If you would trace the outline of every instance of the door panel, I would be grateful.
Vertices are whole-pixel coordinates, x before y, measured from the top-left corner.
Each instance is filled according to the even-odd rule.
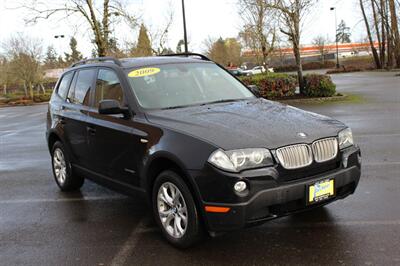
[[[147,136],[145,132],[138,130],[133,118],[126,119],[121,115],[103,115],[99,114],[97,108],[101,100],[115,100],[119,102],[121,106],[126,106],[123,88],[117,75],[113,70],[106,68],[100,68],[97,75],[95,92],[91,95],[94,95],[93,107],[90,111],[88,125],[89,129],[88,140],[90,153],[94,155],[91,159],[91,165],[94,171],[113,179],[117,181],[137,186],[139,185],[138,170],[138,166],[146,147],[146,143],[141,143],[140,139]]]
[[[77,106],[72,104],[67,103],[62,106],[60,121],[63,125],[64,132],[65,144],[70,152],[71,160],[75,163],[85,167],[89,166],[88,162],[89,152],[87,141],[87,134],[86,125],[88,118],[87,114],[87,110],[81,108]]]
[[[145,132],[135,129],[135,123],[131,120],[116,116],[106,115],[101,115],[94,111],[90,111],[88,125],[95,133],[88,135],[88,140],[90,153],[93,154],[90,164],[94,171],[118,181],[137,186],[139,186],[138,165],[145,151],[146,144],[140,142],[140,138],[146,138],[147,134]]]
[[[90,96],[93,90],[96,71],[94,68],[86,68],[76,71],[69,90],[68,92],[68,96],[60,111],[61,115],[60,119],[64,129],[65,145],[67,145],[70,151],[71,159],[74,163],[84,167],[90,167],[89,162],[90,154],[87,139],[88,135],[87,127],[89,104]]]

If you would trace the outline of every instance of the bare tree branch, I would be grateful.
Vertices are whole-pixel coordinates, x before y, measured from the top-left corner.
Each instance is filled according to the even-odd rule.
[[[287,35],[292,44],[295,59],[298,70],[298,80],[301,94],[304,90],[302,67],[300,51],[301,29],[303,19],[307,15],[318,0],[274,0],[268,1],[266,0],[268,9],[269,8],[277,11],[279,15],[278,17],[281,25],[280,30],[283,34]]]
[[[110,42],[109,34],[111,24],[116,22],[111,18],[123,17],[132,28],[137,25],[137,17],[129,13],[123,6],[121,0],[103,0],[102,8],[97,7],[93,0],[74,0],[54,1],[48,1],[46,2],[35,0],[30,1],[26,0],[20,0],[20,4],[17,8],[28,10],[31,16],[26,19],[26,23],[36,23],[40,20],[45,19],[49,19],[52,17],[56,17],[61,14],[66,14],[62,19],[75,15],[84,18],[90,27],[97,50],[98,56],[103,56],[107,55]]]
[[[269,56],[274,48],[276,40],[276,26],[274,22],[275,13],[272,9],[268,8],[268,1],[264,0],[238,0],[239,14],[243,21],[243,30],[239,34],[239,36],[246,47],[251,49],[255,54],[258,60],[258,54],[261,53],[263,60],[263,65],[267,65]]]

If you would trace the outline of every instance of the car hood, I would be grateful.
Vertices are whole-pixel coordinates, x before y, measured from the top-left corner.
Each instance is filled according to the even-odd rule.
[[[331,118],[299,109],[294,107],[262,99],[252,99],[226,103],[212,104],[165,110],[150,111],[146,115],[148,120],[152,123],[196,137],[213,144],[218,147],[227,150],[231,149],[263,147],[273,149],[291,144],[300,143],[310,143],[317,139],[326,137],[337,136],[338,132],[346,127],[344,124]],[[299,133],[306,133],[305,137],[299,136]]]

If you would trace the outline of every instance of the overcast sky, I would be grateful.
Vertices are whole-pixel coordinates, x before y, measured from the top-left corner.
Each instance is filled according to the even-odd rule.
[[[83,21],[72,18],[67,21],[60,21],[55,17],[51,20],[43,20],[34,25],[25,25],[24,18],[28,15],[26,10],[14,9],[16,0],[0,0],[0,42],[2,43],[13,34],[19,32],[42,40],[44,46],[53,45],[57,51],[65,52],[68,48],[68,40],[54,39],[54,35],[63,34],[68,37],[75,36],[78,41],[78,47],[85,56],[90,56],[91,52],[94,47],[90,42],[90,31]],[[185,0],[190,51],[204,52],[204,40],[209,37],[218,38],[236,37],[240,29],[242,22],[237,12],[237,0]],[[361,16],[356,0],[320,0],[317,8],[308,18],[303,29],[302,44],[310,44],[316,35],[324,35],[334,41],[335,27],[334,12],[330,11],[331,6],[337,6],[338,23],[342,18],[351,29],[352,35],[352,41],[361,41],[365,36],[364,25],[360,22]],[[131,12],[140,14],[145,24],[153,31],[165,24],[167,10],[172,9],[174,13],[174,20],[170,30],[168,44],[174,51],[179,40],[183,35],[182,25],[181,0],[124,0],[127,4],[126,9]],[[117,39],[134,41],[137,37],[138,29],[134,32],[125,26],[120,26],[113,29],[113,34]],[[51,0],[59,2],[63,0]]]

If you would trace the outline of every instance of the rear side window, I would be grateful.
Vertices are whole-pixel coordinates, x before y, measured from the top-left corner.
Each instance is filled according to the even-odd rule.
[[[117,75],[113,70],[105,69],[100,69],[97,76],[96,85],[95,102],[95,106],[98,107],[100,101],[105,100],[115,100],[119,102],[122,107],[124,105],[123,96],[123,90],[121,84]]]
[[[61,98],[66,99],[67,93],[68,95],[68,90],[70,85],[71,79],[72,81],[73,72],[71,72],[66,74],[62,77],[57,90],[57,93]]]
[[[74,84],[73,89],[71,89],[68,95],[68,98],[71,103],[80,104],[88,106],[89,105],[90,93],[96,71],[95,69],[85,69],[77,72],[76,76],[74,79]]]

